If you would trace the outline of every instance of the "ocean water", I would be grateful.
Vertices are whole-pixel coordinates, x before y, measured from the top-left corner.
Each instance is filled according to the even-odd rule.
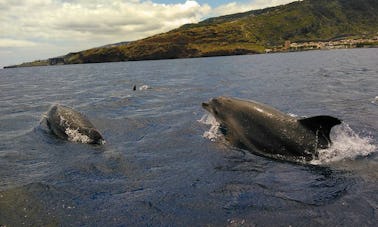
[[[349,50],[322,51],[207,58],[41,67],[0,70],[0,226],[240,226],[378,226],[378,49],[354,49]],[[221,95],[254,100],[265,103],[291,115],[300,116],[330,115],[343,119],[343,124],[334,128],[332,132],[333,146],[320,152],[319,159],[306,164],[279,161],[263,157],[232,147],[219,134],[216,121],[201,108],[201,103]],[[58,103],[69,106],[85,114],[105,137],[106,144],[99,146],[60,140],[50,133],[43,120],[44,115],[51,105]],[[139,88],[133,92],[133,85]]]

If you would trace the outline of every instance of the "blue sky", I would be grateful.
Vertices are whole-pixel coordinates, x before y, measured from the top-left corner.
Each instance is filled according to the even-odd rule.
[[[100,0],[0,0],[0,67],[8,65],[63,55],[68,53],[122,41],[132,41],[171,30],[187,23],[196,23],[206,18],[274,6],[288,3],[295,0],[234,0],[230,1],[222,0]]]

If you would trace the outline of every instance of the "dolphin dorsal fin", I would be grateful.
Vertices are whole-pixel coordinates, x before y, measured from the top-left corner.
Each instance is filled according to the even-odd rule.
[[[337,118],[330,116],[317,116],[313,117],[300,119],[297,121],[300,123],[304,126],[312,131],[317,135],[318,139],[318,147],[323,148],[324,148],[328,147],[331,142],[330,136],[330,132],[333,126],[338,125],[342,123],[342,121]]]

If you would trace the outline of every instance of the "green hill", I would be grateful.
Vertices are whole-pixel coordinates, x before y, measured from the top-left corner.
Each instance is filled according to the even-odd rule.
[[[353,37],[357,38],[378,36],[378,0],[304,0],[285,5],[258,10],[212,18],[203,21],[195,24],[188,24],[174,30],[136,41],[119,45],[111,45],[68,54],[62,57],[48,59],[48,60],[23,64],[19,66],[31,66],[35,64],[42,65],[91,63],[123,61],[182,58],[229,55],[264,53],[266,49],[274,49],[279,50],[287,40],[294,42],[327,41]]]

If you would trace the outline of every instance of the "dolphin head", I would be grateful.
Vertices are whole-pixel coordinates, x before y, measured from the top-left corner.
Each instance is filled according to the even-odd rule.
[[[212,115],[216,120],[219,124],[219,128],[220,132],[224,135],[226,139],[233,143],[240,145],[240,137],[235,129],[240,128],[239,123],[235,114],[235,112],[237,116],[238,112],[234,110],[238,108],[235,105],[235,100],[231,98],[223,96],[211,99],[207,102],[202,103],[202,107]]]
[[[93,128],[89,130],[89,136],[92,140],[92,143],[95,144],[100,144],[100,145],[105,143],[105,140],[104,140],[102,135],[101,134],[98,130]]]
[[[96,128],[92,127],[85,127],[83,128],[78,128],[79,133],[83,135],[88,137],[89,139],[88,143],[91,144],[97,144],[101,145],[106,143],[106,142],[101,134]]]
[[[227,105],[227,101],[230,101],[225,97],[221,97],[223,96],[220,97],[211,99],[210,101],[206,103],[207,102],[202,103],[202,107],[214,116],[220,123],[224,122],[225,118],[226,118],[225,114],[229,111],[226,111],[229,109]]]

